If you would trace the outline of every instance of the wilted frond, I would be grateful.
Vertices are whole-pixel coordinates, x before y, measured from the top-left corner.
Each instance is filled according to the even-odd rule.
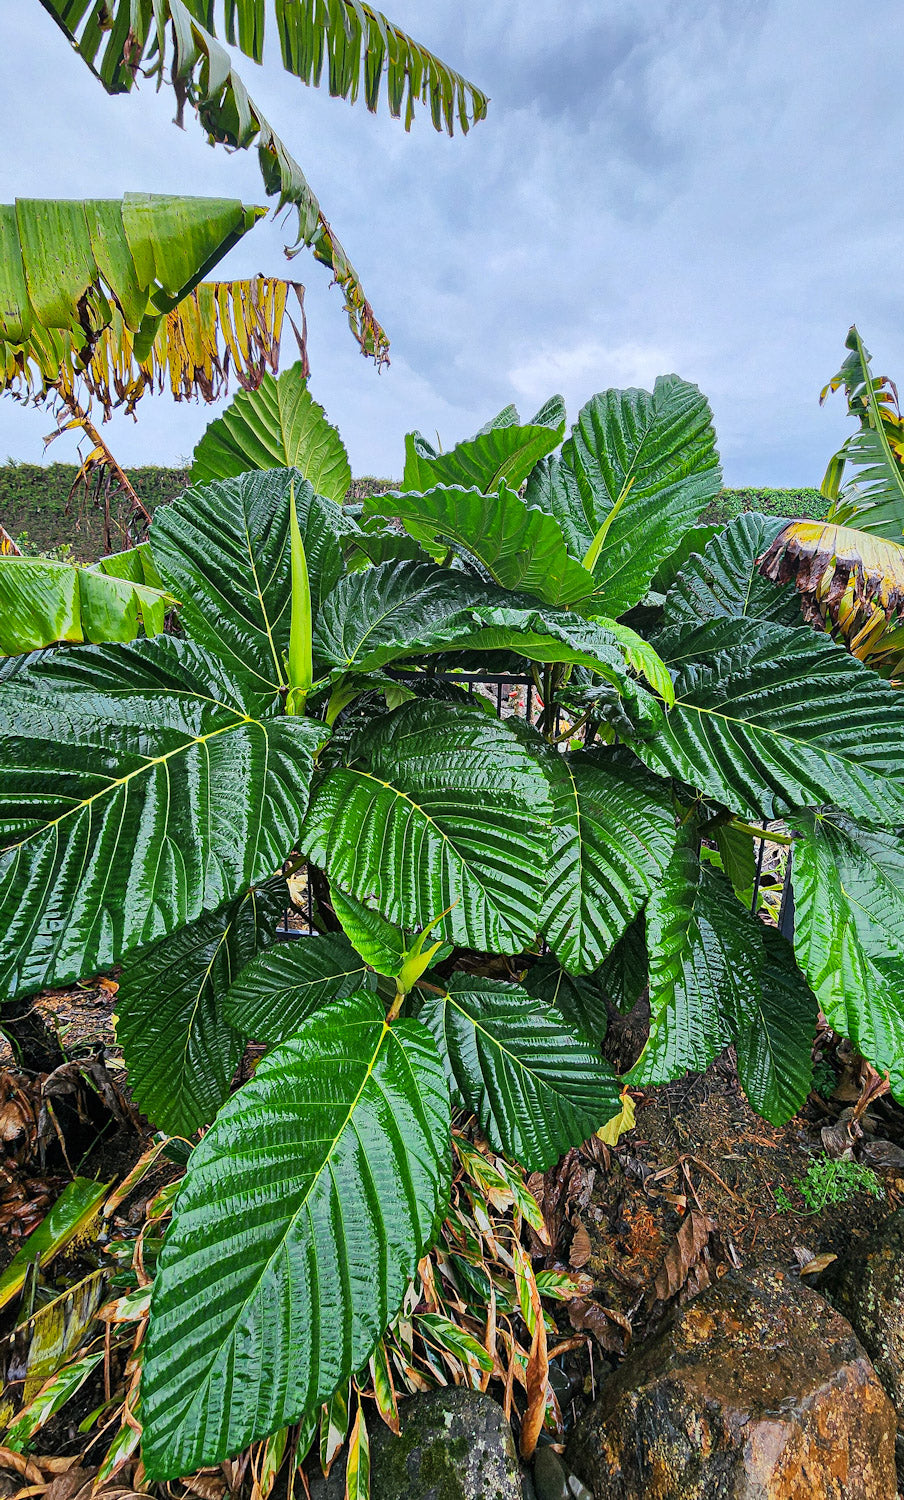
[[[822,483],[822,493],[832,502],[828,520],[842,524],[856,520],[858,528],[898,541],[904,534],[904,427],[895,384],[887,376],[872,376],[869,355],[855,326],[850,327],[845,346],[851,351],[839,370],[822,392],[820,401],[843,387],[847,397],[849,414],[859,420],[860,428],[831,459]],[[843,483],[846,469],[855,472]]]
[[[225,0],[222,9],[211,0],[112,0],[40,0],[110,94],[128,92],[140,72],[173,82],[181,112],[186,101],[194,108],[211,142],[245,149],[255,143],[267,194],[298,209],[297,239],[287,254],[309,246],[343,290],[350,326],[364,353],[380,364],[388,359],[388,340],[364,294],[359,277],[330,226],[299,165],[251,97],[215,32],[222,16],[221,36],[259,63],[263,57],[266,11],[264,0]],[[411,125],[417,100],[428,103],[435,128],[453,132],[456,118],[462,132],[486,115],[487,96],[361,0],[273,0],[283,66],[308,84],[319,85],[325,66],[330,93],[353,101],[362,93],[368,109],[376,110],[383,88],[392,116],[404,114],[406,129]]]
[[[88,364],[83,367],[75,339],[63,337],[55,344],[54,355],[59,361],[56,377],[50,380],[40,367],[15,363],[9,386],[19,397],[41,399],[49,389],[80,402],[85,391],[99,402],[108,418],[114,407],[123,407],[130,415],[145,391],[169,389],[175,400],[201,399],[211,403],[227,393],[231,374],[242,389],[257,389],[266,371],[277,373],[283,327],[289,294],[294,291],[301,311],[300,327],[289,317],[307,374],[302,285],[280,279],[259,277],[240,281],[202,284],[161,319],[153,345],[144,359],[137,356],[136,338],[117,310],[94,344]],[[4,382],[0,370],[0,391]]]
[[[804,618],[842,639],[852,654],[876,667],[884,676],[901,676],[904,646],[904,546],[851,528],[829,523],[794,521],[784,527],[760,562],[760,572],[779,584],[793,580],[801,596]]]

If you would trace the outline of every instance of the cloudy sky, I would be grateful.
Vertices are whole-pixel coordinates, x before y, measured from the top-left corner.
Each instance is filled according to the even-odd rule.
[[[674,371],[701,384],[714,408],[727,484],[818,485],[828,457],[848,429],[840,396],[820,411],[817,393],[841,361],[846,328],[856,320],[880,370],[904,379],[901,150],[904,139],[904,8],[841,5],[835,0],[444,0],[394,0],[388,14],[491,94],[490,115],[467,138],[439,136],[423,114],[408,136],[400,124],[306,88],[280,70],[277,53],[262,68],[240,61],[249,88],[303,165],[392,339],[392,366],[379,375],[358,353],[326,271],[304,254],[290,272],[306,282],[312,389],[344,434],[355,472],[400,475],[403,433],[415,426],[451,446],[511,400],[528,416],[555,390],[564,393],[572,417],[589,395],[608,386],[650,385],[658,373]],[[0,198],[117,196],[128,190],[209,194],[263,201],[255,156],[209,149],[194,120],[181,133],[171,122],[173,97],[144,85],[136,96],[109,99],[35,0],[0,7],[0,94],[5,106],[6,149],[0,162]],[[114,418],[107,436],[122,461],[170,463],[190,453],[210,411],[146,397],[137,423]],[[0,401],[0,455],[39,462],[49,415]],[[283,273],[285,233],[271,218],[222,263],[228,274]],[[74,440],[55,442],[49,458],[72,459]]]

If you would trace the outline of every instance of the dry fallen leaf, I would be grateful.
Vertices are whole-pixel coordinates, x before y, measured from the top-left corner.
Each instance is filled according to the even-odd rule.
[[[568,1302],[569,1319],[575,1330],[592,1333],[602,1349],[606,1352],[620,1355],[626,1352],[632,1337],[632,1326],[628,1319],[618,1311],[589,1300],[577,1299]]]
[[[579,1217],[575,1216],[573,1221],[576,1227],[569,1254],[569,1264],[577,1270],[587,1264],[592,1252],[592,1248],[589,1234]]]
[[[803,1276],[816,1275],[822,1272],[831,1264],[837,1260],[837,1255],[832,1253],[824,1253],[812,1258],[801,1266],[800,1274]]]
[[[653,1298],[667,1302],[682,1289],[696,1266],[715,1226],[714,1221],[704,1214],[696,1210],[691,1210],[682,1223],[674,1240],[668,1249],[655,1279],[653,1287]],[[699,1273],[694,1283],[694,1290],[701,1290],[710,1283],[708,1273],[704,1279]]]

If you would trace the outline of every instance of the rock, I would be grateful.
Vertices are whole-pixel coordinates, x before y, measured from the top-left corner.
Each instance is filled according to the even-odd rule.
[[[400,1408],[401,1435],[396,1438],[382,1422],[371,1434],[371,1494],[378,1500],[522,1500],[522,1486],[512,1431],[500,1405],[488,1395],[458,1387],[439,1390],[407,1399]]]
[[[891,1215],[867,1241],[833,1267],[827,1286],[827,1295],[850,1322],[871,1358],[880,1379],[897,1412],[899,1478],[904,1486],[904,1208]]]
[[[818,1295],[782,1269],[763,1267],[749,1273],[731,1272],[676,1312],[656,1336],[630,1356],[606,1382],[597,1401],[576,1427],[565,1457],[599,1500],[826,1500],[890,1500],[894,1493],[894,1411],[866,1354],[847,1322]]]
[[[537,1449],[534,1461],[533,1474],[535,1492],[538,1500],[592,1500],[590,1493],[580,1479],[568,1470],[557,1453],[550,1446],[544,1446]]]

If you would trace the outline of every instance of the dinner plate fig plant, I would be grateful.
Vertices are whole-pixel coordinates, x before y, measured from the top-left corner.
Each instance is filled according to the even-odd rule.
[[[350,510],[305,477],[304,447],[341,472],[338,438],[311,405],[296,369],[239,398],[200,443],[197,484],[155,516],[150,549],[164,592],[179,602],[176,630],[146,639],[64,647],[8,660],[0,672],[0,976],[10,1000],[123,963],[117,1026],[136,1100],[168,1132],[208,1129],[192,1154],[155,1280],[142,1386],[143,1460],[152,1480],[190,1473],[315,1410],[367,1362],[443,1218],[450,1182],[450,1110],[468,1109],[494,1148],[542,1170],[620,1111],[620,1081],[599,1054],[608,1006],[650,991],[650,1037],[628,1081],[648,1084],[705,1066],[730,1043],[747,1097],[771,1121],[788,1119],[807,1096],[818,1007],[904,1095],[904,698],[832,639],[802,624],[795,592],[763,579],[757,566],[783,523],[747,514],[670,569],[669,564],[721,482],[710,410],[698,388],[669,375],[647,391],[607,391],[588,402],[568,436],[558,398],[525,424],[511,408],[446,454],[410,436],[401,490]],[[793,835],[794,944],[750,913],[753,840],[776,819]],[[542,706],[537,724],[501,717],[455,683],[455,672],[479,662],[534,675]],[[288,871],[307,866],[321,932],[275,944]],[[248,1037],[267,1047],[251,1081],[229,1092]]]

